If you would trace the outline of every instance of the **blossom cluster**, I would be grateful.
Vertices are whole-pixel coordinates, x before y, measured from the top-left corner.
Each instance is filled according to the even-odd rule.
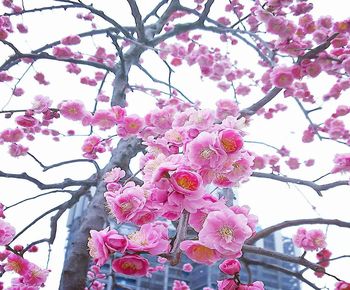
[[[231,276],[231,278],[227,278],[218,282],[218,290],[263,290],[264,286],[263,282],[259,281],[247,284],[243,284],[239,279],[239,273],[241,269],[241,267],[239,261],[235,259],[228,259],[224,261],[219,265],[219,269],[225,274]]]
[[[49,272],[48,270],[42,269],[35,264],[30,262],[26,259],[19,253],[23,250],[23,246],[15,245],[12,251],[6,249],[0,252],[0,269],[2,273],[9,272],[15,272],[20,276],[12,279],[11,282],[12,286],[6,289],[12,290],[19,289],[28,289],[35,290],[43,287]],[[0,202],[0,247],[9,245],[15,236],[15,228],[5,221],[4,209],[4,205]],[[37,250],[36,246],[29,249],[30,252],[34,252]],[[0,284],[1,289],[2,285]]]
[[[243,133],[244,120],[239,120],[237,106],[234,102],[226,100],[217,103],[216,111],[199,109],[186,105],[175,98],[160,104],[160,108],[150,112],[141,123],[147,127],[140,126],[134,133],[143,138],[146,148],[146,153],[140,160],[143,176],[143,185],[138,185],[133,181],[126,177],[126,173],[118,167],[105,174],[104,178],[107,190],[104,194],[110,214],[114,217],[117,223],[131,223],[139,227],[135,232],[124,235],[113,229],[106,228],[100,232],[92,230],[88,245],[92,256],[97,265],[101,266],[113,255],[111,264],[114,271],[128,275],[148,275],[152,269],[147,259],[140,255],[145,253],[170,259],[174,251],[181,250],[192,260],[199,263],[210,265],[223,258],[236,258],[241,256],[243,243],[256,232],[257,217],[251,214],[248,206],[227,206],[225,198],[211,192],[210,186],[221,188],[237,186],[248,178],[252,171],[253,158],[249,152],[244,149]],[[170,236],[170,224],[163,220],[177,221],[184,227],[191,226],[196,234],[196,240],[184,234],[175,250],[171,242],[176,236]],[[178,233],[182,230],[178,228]]]
[[[293,241],[296,246],[302,248],[306,251],[312,251],[320,249],[324,249],[327,245],[326,241],[326,237],[324,233],[320,230],[316,229],[310,230],[309,231],[304,228],[300,227],[301,228],[298,228],[297,232],[293,237]]]

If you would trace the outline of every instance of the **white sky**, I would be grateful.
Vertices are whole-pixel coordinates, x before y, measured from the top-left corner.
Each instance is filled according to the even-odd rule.
[[[319,198],[316,193],[306,187],[282,184],[276,181],[252,179],[238,190],[240,203],[249,205],[253,213],[258,215],[262,226],[268,226],[287,219],[320,217],[341,219],[349,221],[349,187],[341,187],[324,193],[324,198]],[[316,163],[311,175],[303,169],[290,173],[292,177],[315,179],[330,170],[334,153],[346,153],[349,149],[341,145],[326,141],[300,146],[301,133],[307,125],[300,112],[294,110],[290,114],[279,114],[269,123],[255,116],[246,139],[262,141],[280,148],[285,142],[292,156],[298,156],[301,160],[316,158]],[[31,88],[22,98],[14,98],[9,108],[24,108],[36,94],[41,94],[53,97],[55,106],[62,100],[70,98],[81,98],[90,107],[97,92],[88,87],[76,85],[77,78],[68,77],[61,73],[60,78],[55,77],[65,70],[61,64],[50,63],[47,79],[52,80],[52,85],[47,87],[32,85],[30,76],[23,80],[24,89],[30,82]],[[73,27],[68,20],[70,13],[60,11],[54,19],[50,13],[40,14],[43,18],[39,21],[31,15],[24,15],[23,22],[33,28],[33,33],[21,39],[23,51],[34,48],[72,33],[86,31],[90,28],[87,23],[78,24]],[[93,169],[84,171],[73,166],[64,166],[64,175],[56,168],[44,174],[30,157],[14,159],[6,155],[7,148],[0,146],[1,160],[0,170],[10,172],[28,172],[46,182],[58,182],[69,174],[69,178],[78,179],[88,178]],[[194,76],[189,83],[189,69],[185,67],[175,69],[176,72],[173,76],[173,83],[184,90],[192,99],[199,98],[206,107],[212,107],[216,100],[224,94],[215,88],[215,84],[203,82]],[[81,138],[63,138],[60,143],[45,139],[44,146],[34,147],[29,150],[45,164],[50,164],[60,161],[63,153],[65,160],[81,157]],[[53,197],[40,198],[40,202],[28,202],[17,209],[6,211],[7,220],[19,230],[41,212],[65,200],[68,195],[60,194]],[[65,243],[65,215],[60,222],[56,241],[53,245],[49,267],[52,271],[47,282],[47,289],[57,289],[64,256],[62,250]],[[24,198],[40,193],[32,184],[18,180],[6,180],[2,178],[0,182],[0,201],[7,205]],[[330,226],[328,239],[329,249],[336,255],[349,254],[350,231]],[[315,1],[315,14],[332,15],[336,18],[348,18],[347,0],[333,0],[331,5],[328,1]],[[154,103],[154,100],[141,93],[136,92],[130,96],[128,112],[137,112],[143,116]],[[327,270],[345,280],[350,281],[349,258],[332,262]],[[31,240],[48,236],[48,220],[39,223],[30,233]],[[244,55],[237,51],[237,58],[241,61],[253,66],[256,59],[255,51],[244,50]],[[316,84],[313,88],[316,96],[320,96],[329,89],[332,83],[325,77],[322,87]],[[45,267],[47,255],[46,246],[40,246],[40,255],[33,258],[41,267]],[[276,153],[259,145],[254,146],[249,143],[249,148],[271,154]],[[44,61],[35,65],[36,70],[46,72],[48,67]],[[325,281],[331,290],[335,279],[323,279],[319,285],[324,286]],[[0,84],[0,96],[8,96],[9,89]],[[1,118],[0,131],[11,124]],[[293,228],[282,232],[286,235],[292,235],[297,229]],[[90,39],[85,44],[93,54],[93,46]],[[141,84],[141,77],[133,71],[136,81]],[[252,100],[240,98],[243,104],[250,104]],[[94,37],[95,44],[102,42],[104,38]],[[295,102],[289,102],[292,110],[297,108]],[[119,7],[118,11],[108,9],[117,13],[128,8]],[[277,102],[284,102],[282,95],[276,98]],[[158,65],[153,65],[153,70],[160,70]],[[311,208],[309,202],[316,206],[316,211]],[[43,138],[37,137],[38,145]],[[261,93],[256,91],[257,97],[261,97]],[[5,103],[1,98],[0,107]],[[299,116],[300,121],[296,121],[295,116]],[[161,66],[161,62],[153,60]],[[59,124],[52,127],[57,129]],[[63,120],[58,121],[63,124]]]

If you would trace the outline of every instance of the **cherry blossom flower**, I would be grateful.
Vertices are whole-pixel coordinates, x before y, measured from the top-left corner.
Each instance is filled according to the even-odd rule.
[[[79,36],[77,35],[72,35],[65,37],[61,40],[61,44],[66,45],[75,45],[80,43],[81,41]]]
[[[89,252],[91,257],[93,257],[96,264],[100,266],[104,264],[106,264],[105,263],[109,257],[109,252],[108,248],[105,244],[105,241],[104,241],[108,231],[108,228],[105,229],[101,231],[91,230],[90,231],[90,235],[91,237],[88,242]]]
[[[106,130],[111,128],[116,125],[117,119],[116,121],[115,114],[112,112],[108,110],[98,110],[93,116],[91,121],[91,125],[96,126],[98,126],[100,130]]]
[[[174,280],[172,290],[190,290],[190,288],[185,281]]]
[[[316,254],[316,258],[319,260],[318,264],[319,264],[323,267],[328,267],[330,263],[330,261],[329,260],[332,254],[332,252],[327,249],[324,248]]]
[[[4,203],[3,205],[0,201],[0,218],[5,218],[4,211],[4,207],[5,209]]]
[[[185,170],[178,170],[172,174],[170,178],[170,181],[175,190],[180,193],[187,195],[185,196],[190,196],[194,198],[194,196],[198,197],[198,195],[201,195],[202,185],[202,179],[200,175],[194,172],[189,171]]]
[[[107,145],[103,142],[102,141],[100,137],[94,136],[89,136],[87,139],[86,138],[82,147],[83,152],[84,152],[83,156],[90,159],[95,159],[97,158],[97,154],[95,153],[100,153],[105,152],[105,145]]]
[[[18,23],[16,26],[16,27],[20,33],[27,33],[28,31],[27,25],[26,27],[23,23]]]
[[[19,87],[16,87],[13,91],[13,95],[17,97],[22,96],[24,93],[24,89]]]
[[[10,243],[15,235],[15,228],[8,223],[6,222],[2,219],[0,219],[0,246],[4,246]],[[2,218],[3,216],[3,212],[1,216]]]
[[[193,268],[193,266],[189,263],[185,263],[182,268],[183,271],[186,272],[192,272]]]
[[[225,129],[219,133],[219,137],[220,143],[224,150],[227,154],[231,154],[234,153],[242,148],[243,144],[243,140],[241,136],[237,131],[229,129]]]
[[[81,71],[81,69],[77,64],[73,63],[70,63],[66,65],[67,72],[76,74],[78,75]]]
[[[323,232],[322,231],[317,229],[308,231],[305,229],[301,227],[302,228],[298,228],[297,232],[293,237],[293,241],[296,246],[302,248],[306,251],[311,251],[320,249],[324,248],[328,245],[327,244],[325,240],[326,238]]]
[[[8,151],[11,156],[16,157],[22,156],[26,155],[28,151],[28,147],[26,147],[20,144],[13,143],[9,145],[9,151]]]
[[[224,160],[225,154],[224,150],[219,147],[217,143],[217,139],[215,135],[211,133],[205,132],[201,132],[196,138],[187,144],[186,149],[186,155],[189,160],[191,165],[197,167],[204,167],[217,168]]]
[[[121,178],[125,177],[125,171],[118,167],[116,167],[114,168],[106,173],[105,173],[104,177],[104,181],[107,183],[114,182],[118,182]]]
[[[36,265],[32,263],[29,263],[28,269],[24,275],[23,276],[23,283],[32,286],[42,286],[46,280],[49,273],[49,270],[42,269]]]
[[[240,272],[240,268],[241,269],[239,261],[235,259],[227,259],[219,265],[219,269],[224,273],[228,275],[229,275],[233,276]]]
[[[39,113],[44,112],[48,110],[52,103],[52,100],[46,96],[38,95],[36,96],[35,96],[32,102],[32,106],[31,108],[34,112]]]
[[[143,190],[139,187],[131,187],[127,189],[122,193],[114,198],[108,196],[106,197],[107,203],[111,211],[111,212],[119,223],[122,222],[127,221],[134,217],[144,206],[146,201]]]
[[[214,263],[219,260],[221,256],[218,251],[215,250],[204,245],[198,241],[193,241],[188,240],[181,242],[180,247],[180,249],[185,253],[187,257],[196,262],[202,264],[210,265]]]
[[[109,230],[103,238],[104,238],[104,241],[105,245],[111,253],[116,252],[124,253],[128,246],[128,240],[124,235],[120,235],[116,230],[112,229],[113,230]]]
[[[223,255],[233,258],[241,256],[241,251],[244,241],[252,235],[252,229],[247,225],[248,221],[246,217],[242,214],[236,214],[230,210],[217,211],[213,211],[209,213],[198,236],[201,243],[208,247],[216,250]]]
[[[345,172],[350,171],[350,154],[336,154],[334,160],[335,165],[331,171],[332,173]]]
[[[299,168],[300,167],[300,163],[298,159],[299,158],[290,157],[286,162],[286,163],[289,167],[290,169],[294,170]]]
[[[234,279],[223,279],[225,280],[217,281],[218,289],[219,290],[238,290],[239,284],[238,285]]]
[[[29,268],[29,261],[16,254],[12,253],[7,256],[7,262],[5,265],[4,269],[7,271],[13,271],[21,275],[22,275],[26,274]]]
[[[132,250],[136,252],[143,251],[149,252],[152,255],[157,255],[169,252],[170,248],[170,242],[168,236],[168,227],[166,223],[160,222],[151,223],[145,224],[141,226],[140,230],[128,235],[129,244],[128,246],[128,250]]]
[[[138,133],[142,129],[143,125],[143,121],[142,120],[139,116],[135,115],[130,115],[125,117],[122,123],[118,124],[118,129],[117,131],[119,136],[124,137],[134,134]]]
[[[285,67],[275,67],[270,75],[272,84],[277,87],[282,88],[288,88],[292,84],[294,80],[294,76],[293,75],[289,69]]]
[[[28,128],[32,127],[36,127],[34,126],[38,125],[39,121],[35,118],[31,116],[25,115],[19,115],[21,116],[17,116],[15,120],[18,125],[24,127]]]
[[[335,289],[333,290],[349,290],[350,288],[350,283],[348,283],[344,281],[338,281],[335,285]]]
[[[37,72],[34,77],[34,79],[38,81],[38,83],[43,85],[47,85],[51,84],[49,82],[45,80],[45,77],[43,73],[39,72]]]
[[[0,134],[0,138],[4,140],[2,141],[14,143],[18,142],[24,137],[24,133],[22,129],[18,128],[14,128],[16,129],[7,129],[1,132]]]
[[[84,104],[80,101],[76,100],[72,100],[68,101],[65,101],[59,104],[58,107],[62,116],[70,120],[77,121],[82,120],[83,118],[86,114],[86,112]]]
[[[113,271],[127,275],[136,276],[143,276],[147,274],[149,268],[149,264],[148,260],[138,255],[124,255],[123,257],[115,259],[112,263],[112,267]]]

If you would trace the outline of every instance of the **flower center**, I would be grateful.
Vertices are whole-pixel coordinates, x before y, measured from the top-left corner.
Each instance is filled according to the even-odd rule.
[[[121,211],[124,213],[131,210],[132,208],[132,206],[130,202],[124,202],[120,204]]]
[[[222,145],[224,148],[226,152],[235,152],[237,148],[237,146],[235,140],[227,138],[223,138],[221,141]]]
[[[227,226],[223,226],[225,227],[220,228],[219,233],[222,238],[225,239],[226,242],[231,242],[233,238],[234,233],[233,229]]]
[[[202,150],[200,154],[201,157],[205,159],[209,159],[213,153],[213,151],[211,149],[207,148],[206,148]]]
[[[180,178],[177,181],[178,185],[185,189],[191,190],[195,190],[196,189],[196,185],[194,181],[184,176]]]
[[[121,265],[122,269],[127,270],[136,270],[137,268],[135,264],[130,262],[125,262]]]

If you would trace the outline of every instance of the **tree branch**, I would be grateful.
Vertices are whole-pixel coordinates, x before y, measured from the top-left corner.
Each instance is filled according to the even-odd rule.
[[[25,173],[18,174],[10,173],[6,173],[2,171],[0,171],[0,177],[8,178],[21,179],[29,181],[35,184],[38,188],[42,190],[47,189],[57,189],[55,188],[63,189],[67,187],[74,186],[90,185],[91,186],[95,185],[96,181],[96,179],[95,175],[87,179],[83,180],[73,180],[69,178],[64,179],[64,181],[59,183],[50,184],[46,184],[31,176],[24,172]]]
[[[251,176],[261,178],[266,178],[282,182],[289,183],[293,183],[295,184],[307,186],[311,188],[316,191],[319,196],[322,196],[322,191],[325,191],[338,186],[348,186],[349,184],[347,180],[340,181],[319,185],[311,181],[310,181],[283,176],[270,173],[271,174],[259,172],[253,172]]]
[[[346,222],[336,219],[330,219],[317,218],[313,219],[302,219],[285,221],[275,225],[265,228],[265,229],[258,232],[252,237],[247,240],[246,239],[246,244],[251,245],[255,243],[257,241],[264,238],[269,235],[284,228],[295,226],[298,226],[306,224],[320,224],[333,225],[346,228],[350,228],[350,222]]]

